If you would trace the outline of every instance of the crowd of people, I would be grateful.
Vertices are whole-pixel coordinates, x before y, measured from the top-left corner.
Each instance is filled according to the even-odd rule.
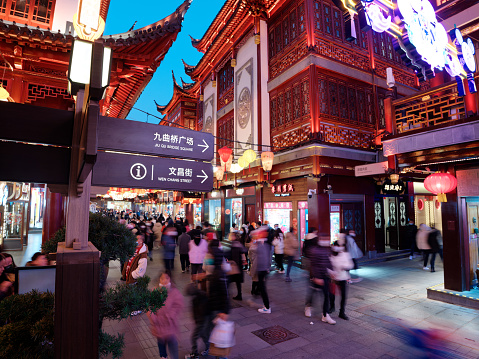
[[[154,313],[148,313],[153,335],[157,338],[160,358],[178,358],[179,315],[184,309],[185,299],[172,280],[172,273],[175,269],[175,257],[178,252],[182,273],[188,273],[190,282],[184,294],[192,297],[192,309],[195,325],[191,339],[191,359],[208,354],[210,350],[218,350],[211,341],[211,333],[218,322],[227,323],[230,310],[230,299],[242,302],[245,273],[251,277],[251,295],[261,298],[262,306],[257,312],[268,315],[272,310],[267,288],[267,277],[271,271],[284,275],[285,282],[291,282],[291,268],[301,257],[301,266],[309,271],[304,313],[307,318],[313,315],[314,298],[322,292],[321,321],[333,325],[337,322],[332,316],[336,309],[336,294],[340,297],[338,319],[349,320],[346,310],[348,284],[361,280],[351,278],[350,271],[359,268],[357,260],[364,255],[356,244],[354,230],[341,230],[338,239],[332,243],[329,234],[319,233],[314,227],[310,229],[303,242],[298,241],[298,235],[294,227],[284,234],[277,224],[272,227],[267,223],[246,223],[239,227],[233,224],[228,235],[227,245],[222,244],[215,231],[208,222],[192,224],[180,218],[175,219],[154,213],[133,213],[105,211],[104,215],[109,216],[123,224],[135,234],[137,243],[134,255],[121,265],[121,279],[128,285],[134,285],[138,279],[145,275],[149,261],[153,261],[153,249],[161,248],[164,270],[160,277],[159,286],[169,293],[164,306]],[[442,243],[439,231],[422,224],[418,230],[411,223],[406,236],[415,239],[411,250],[413,255],[416,247],[424,253],[424,269],[429,269],[428,262],[431,255],[430,267],[433,272],[436,254],[442,255]],[[13,293],[13,285],[15,264],[11,255],[0,252],[0,300]],[[26,266],[40,266],[49,265],[45,254],[36,252]]]

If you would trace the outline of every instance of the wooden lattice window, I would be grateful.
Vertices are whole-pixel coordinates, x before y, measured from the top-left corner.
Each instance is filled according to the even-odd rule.
[[[37,26],[45,28],[48,28],[53,19],[53,14],[56,0],[0,0],[0,16],[5,20],[18,22],[32,26]]]
[[[234,142],[231,141],[234,140],[234,115],[232,111],[230,114],[224,116],[218,120],[217,129],[217,148],[221,148],[225,146],[230,148],[234,148]],[[220,162],[218,157],[217,161]]]
[[[344,122],[348,122],[358,124],[373,125],[374,121],[374,105],[372,89],[366,86],[350,84],[330,76],[326,76],[321,74],[318,78],[319,102],[319,108],[320,112],[324,117]]]
[[[291,46],[294,41],[299,37],[299,35],[305,31],[305,22],[304,3],[302,2],[297,6],[294,4],[286,9],[270,24],[269,39],[269,53],[270,59]]]
[[[219,93],[219,97],[220,97],[228,90],[233,86],[234,82],[234,68],[231,66],[230,61],[227,61],[223,68],[219,71],[218,75],[219,79],[219,87],[218,89]]]

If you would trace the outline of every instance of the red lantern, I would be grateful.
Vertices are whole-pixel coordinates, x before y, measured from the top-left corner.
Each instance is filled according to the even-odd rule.
[[[218,152],[222,161],[226,163],[229,159],[232,153],[232,149],[229,148],[225,146],[218,150]]]
[[[457,184],[457,179],[452,175],[448,173],[435,173],[430,175],[425,179],[424,184],[425,188],[429,191],[437,195],[439,202],[446,202],[447,200],[445,194],[451,192],[456,188]]]

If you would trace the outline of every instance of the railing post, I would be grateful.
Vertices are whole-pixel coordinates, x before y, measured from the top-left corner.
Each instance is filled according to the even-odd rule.
[[[393,135],[397,133],[397,130],[395,122],[395,117],[393,101],[394,92],[390,88],[384,101],[385,123],[386,127],[386,131]],[[390,155],[392,156],[388,156],[388,169],[395,171],[396,167],[395,162],[395,155]]]

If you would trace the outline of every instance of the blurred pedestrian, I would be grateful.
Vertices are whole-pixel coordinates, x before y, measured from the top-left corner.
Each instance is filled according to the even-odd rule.
[[[188,358],[195,359],[199,357],[198,344],[198,339],[201,338],[205,346],[205,351],[208,347],[209,343],[209,338],[206,332],[206,328],[205,323],[207,311],[208,299],[206,292],[198,288],[198,286],[194,283],[190,283],[187,287],[186,291],[187,295],[192,296],[192,301],[191,301],[194,323],[195,321],[195,327],[193,331],[191,339],[192,343],[192,351]]]
[[[425,270],[429,270],[428,264],[431,248],[428,242],[429,233],[431,232],[431,228],[425,224],[424,223],[420,225],[416,235],[416,240],[417,246],[420,251],[422,251],[423,257],[423,269]]]
[[[340,289],[341,295],[339,318],[346,320],[349,320],[348,316],[346,315],[345,310],[347,295],[347,291],[348,279],[350,279],[349,271],[353,268],[354,264],[350,255],[346,250],[346,247],[336,243],[332,248],[332,256],[329,258],[332,264],[333,270],[330,274],[334,281],[333,285],[337,285]],[[330,308],[328,312],[330,313],[334,312],[335,304],[335,297],[334,293],[329,297],[334,300],[330,301]]]
[[[36,252],[32,257],[31,261],[28,261],[26,264],[27,268],[29,266],[47,266],[48,264],[48,260],[45,254],[44,254],[40,252]]]
[[[172,271],[174,268],[174,262],[177,238],[178,234],[177,230],[173,224],[173,222],[170,218],[168,225],[164,230],[162,236],[162,241],[164,261],[165,270]]]
[[[178,238],[178,244],[182,273],[185,273],[185,271],[189,271],[190,264],[188,251],[189,253],[189,243],[191,240],[191,238],[186,232],[181,234]]]
[[[210,244],[210,253],[212,256],[212,268],[206,278],[207,280],[207,293],[208,297],[207,308],[207,316],[205,322],[207,337],[209,338],[214,325],[214,320],[218,317],[226,321],[230,310],[230,304],[226,274],[223,268],[223,265],[225,261],[223,252],[219,247],[219,240],[213,239]],[[206,356],[208,354],[209,346],[208,342],[207,349],[201,354]]]
[[[251,295],[255,296],[259,294],[258,277],[257,264],[257,250],[258,246],[257,242],[253,238],[253,232],[250,233],[251,241],[247,243],[247,247],[249,247],[248,251],[248,255],[250,263],[249,268],[249,274],[252,278],[252,282]]]
[[[442,261],[443,259],[442,238],[441,234],[439,230],[433,227],[432,227],[430,233],[429,231],[428,239],[428,243],[431,248],[430,253],[431,251],[431,259],[430,264],[431,272],[435,272],[435,262],[436,256],[438,253]]]
[[[272,242],[273,247],[274,245],[274,250],[275,262],[278,273],[283,274],[284,272],[283,260],[284,258],[284,238],[283,233],[279,227],[274,230],[274,238]]]
[[[266,284],[266,278],[271,268],[271,246],[268,241],[269,229],[265,226],[263,226],[258,229],[254,235],[255,240],[257,245],[256,252],[256,267],[258,279],[258,288],[262,298],[264,304],[263,308],[258,309],[258,312],[267,314],[271,314],[271,309]]]
[[[246,260],[245,258],[246,248],[241,244],[239,235],[235,235],[232,242],[231,247],[228,258],[233,265],[237,268],[237,273],[230,275],[228,279],[230,283],[235,282],[237,290],[237,295],[232,299],[237,300],[242,300],[242,284],[244,281],[244,276],[243,267]]]
[[[168,294],[163,306],[154,313],[150,312],[147,313],[151,324],[151,332],[157,339],[158,346],[161,359],[171,358],[172,359],[178,359],[178,346],[179,318],[184,306],[184,299],[181,293],[171,282],[171,276],[169,271],[166,271],[161,274],[159,286],[167,291]]]
[[[416,240],[417,228],[413,221],[414,220],[409,220],[408,225],[405,229],[405,237],[407,242],[410,247],[410,254],[409,258],[411,261],[414,257],[414,254],[417,247],[416,244]]]
[[[359,247],[358,246],[355,239],[356,238],[356,234],[354,230],[349,230],[348,234],[346,236],[346,246],[347,250],[351,257],[355,266],[352,268],[356,270],[359,269],[358,260],[359,258],[363,257],[363,253]]]
[[[208,244],[206,240],[202,238],[201,227],[197,228],[189,232],[189,234],[192,240],[189,243],[189,259],[191,267],[191,273],[192,281],[197,280],[197,275],[203,273],[203,269],[202,268],[204,259],[208,250]]]
[[[329,236],[325,234],[320,236],[317,243],[311,243],[307,250],[308,257],[311,261],[310,270],[310,282],[306,299],[305,312],[305,317],[311,317],[312,313],[313,297],[315,292],[322,290],[324,296],[322,314],[322,321],[331,324],[337,324],[328,314],[330,298],[329,299],[330,278],[329,273],[332,269],[332,265],[330,261],[331,251]]]
[[[287,282],[291,282],[290,274],[293,264],[294,260],[298,260],[298,255],[299,243],[297,237],[297,233],[293,227],[291,227],[289,232],[286,233],[284,241],[284,253],[287,257],[287,267],[285,281]]]
[[[4,254],[0,253],[0,301],[1,301],[5,298],[13,294],[13,286],[11,281],[9,281],[5,273],[4,272],[5,267],[7,263],[6,256],[5,258]]]

